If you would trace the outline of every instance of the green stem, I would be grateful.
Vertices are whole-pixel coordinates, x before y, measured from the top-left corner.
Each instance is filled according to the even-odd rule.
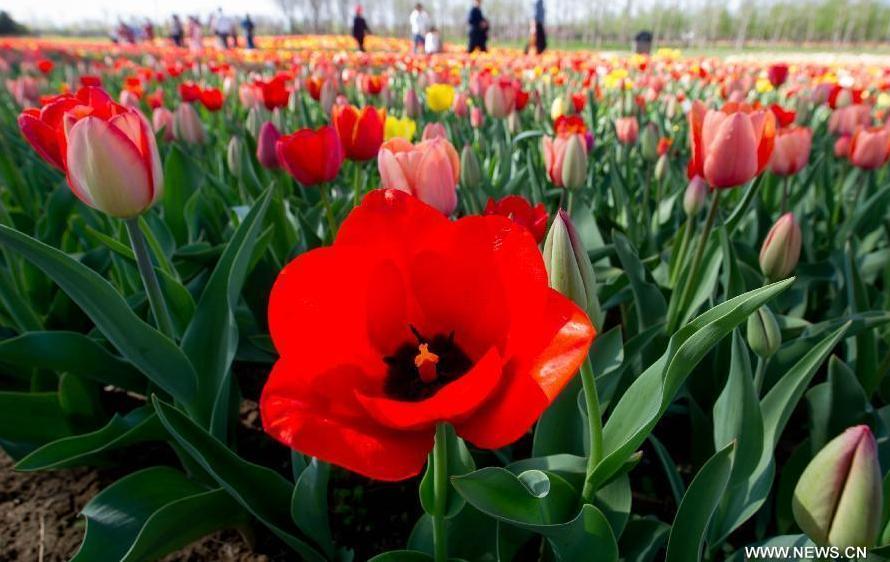
[[[324,208],[326,220],[328,226],[329,242],[333,242],[335,236],[337,231],[337,227],[332,205],[328,192],[330,186],[326,184],[319,185],[320,197]]]
[[[783,179],[782,193],[781,210],[782,214],[785,214],[787,212],[789,192],[790,180],[791,176],[785,176]]]
[[[668,334],[672,334],[677,327],[677,322],[688,304],[688,302],[691,297],[694,286],[699,282],[698,276],[700,267],[711,231],[713,227],[718,210],[720,195],[720,190],[715,190],[713,194],[711,206],[706,221],[705,225],[698,243],[688,275],[685,280],[685,282],[678,305],[674,311],[674,315],[668,320]]]
[[[754,380],[754,384],[756,396],[760,396],[765,376],[766,369],[768,361],[768,358],[758,357],[755,374]]]
[[[689,244],[695,224],[694,215],[688,215],[682,237],[681,236],[680,244],[677,250],[677,256],[672,263],[673,268],[670,274],[670,287],[675,288],[678,281],[679,272],[682,271],[683,265],[686,259]]]
[[[582,492],[582,499],[584,503],[592,503],[595,491],[592,478],[595,469],[603,457],[603,441],[601,416],[599,400],[593,367],[588,357],[581,366],[581,376],[588,421],[589,439],[589,451],[584,486]]]
[[[447,463],[447,438],[445,426],[442,422],[436,426],[435,441],[433,451],[434,504],[432,518],[433,528],[434,562],[447,562],[448,554],[445,526],[445,516],[447,500],[448,484]]]
[[[136,257],[137,265],[153,315],[160,331],[166,335],[172,338],[174,334],[174,329],[171,317],[166,305],[153,265],[150,258],[147,243],[143,234],[139,227],[139,219],[136,217],[124,220],[130,239],[132,248]]]
[[[354,190],[353,197],[353,206],[356,207],[359,205],[361,199],[362,191],[362,168],[360,163],[356,162],[354,164],[353,189]]]

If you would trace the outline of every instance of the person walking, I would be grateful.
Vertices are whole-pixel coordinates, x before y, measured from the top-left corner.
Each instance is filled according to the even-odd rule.
[[[211,27],[217,37],[218,45],[219,49],[227,49],[229,46],[229,37],[232,27],[231,20],[224,13],[221,7],[217,9],[217,10],[211,22]]]
[[[353,20],[353,25],[352,34],[357,44],[358,49],[363,52],[365,51],[364,42],[367,35],[372,33],[363,15],[363,9],[361,5],[357,5],[355,9],[355,14]]]
[[[172,17],[170,31],[170,38],[176,47],[183,47],[184,41],[184,29],[181,21],[178,15],[174,14]]]
[[[533,45],[537,54],[543,53],[546,49],[547,45],[545,25],[545,11],[544,0],[532,0],[532,14],[533,36],[534,40]]]
[[[242,20],[241,25],[245,35],[246,45],[246,49],[254,49],[255,47],[254,32],[255,26],[249,14],[246,14],[244,19]]]
[[[481,6],[481,0],[474,0],[468,17],[469,37],[468,52],[472,53],[477,50],[487,53],[487,45],[489,24],[482,13]]]
[[[187,28],[189,43],[189,49],[194,53],[200,53],[203,48],[203,31],[202,26],[198,17],[193,15],[189,17]]]
[[[417,3],[414,9],[409,16],[412,38],[412,52],[415,54],[424,50],[425,38],[429,29],[430,19],[428,14],[420,3]]]

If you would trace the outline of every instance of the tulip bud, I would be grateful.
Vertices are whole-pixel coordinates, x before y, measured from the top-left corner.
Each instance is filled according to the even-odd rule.
[[[479,106],[474,106],[470,112],[470,123],[473,128],[479,128],[483,125],[484,119],[484,115],[482,110]]]
[[[565,105],[566,105],[565,101],[563,97],[555,97],[551,105],[551,109],[550,114],[552,120],[555,121],[566,112]]]
[[[417,119],[421,113],[421,108],[419,99],[415,90],[411,88],[405,90],[403,101],[405,115],[406,116],[412,119]]]
[[[508,129],[511,134],[516,134],[521,131],[521,124],[518,113],[515,111],[513,111],[508,115],[507,120]]]
[[[174,117],[171,111],[163,107],[154,108],[152,115],[152,126],[155,134],[159,134],[163,132],[162,138],[166,141],[172,141],[174,138],[173,128],[174,130]]]
[[[700,176],[695,176],[689,183],[684,194],[683,203],[683,209],[687,216],[693,216],[699,213],[703,207],[708,194],[708,188],[704,179]]]
[[[566,145],[562,167],[562,182],[564,187],[571,190],[578,189],[585,185],[587,178],[588,161],[586,147],[583,139],[580,135],[574,134],[569,138]]]
[[[474,151],[468,143],[461,151],[460,160],[460,183],[462,187],[469,189],[475,189],[479,188],[482,182],[482,175],[480,163]]]
[[[424,128],[422,135],[422,140],[429,140],[435,138],[439,138],[448,139],[447,131],[442,123],[428,123]]]
[[[660,182],[664,180],[668,172],[669,162],[667,154],[662,154],[658,159],[654,171],[654,176],[656,181]]]
[[[659,138],[659,134],[657,126],[650,121],[643,129],[639,137],[641,154],[646,160],[653,161],[658,158],[658,152],[657,150]]]
[[[255,139],[258,137],[259,131],[263,121],[260,111],[257,107],[251,107],[248,112],[245,124],[246,131]]]
[[[596,281],[592,265],[578,233],[566,212],[560,209],[552,224],[545,241],[543,255],[551,287],[573,300],[577,305],[587,312],[596,327],[602,326],[602,314],[596,292]]]
[[[227,164],[229,169],[233,176],[240,177],[243,168],[242,163],[242,153],[244,149],[244,143],[240,136],[232,136],[227,147]]]
[[[176,110],[174,117],[174,134],[177,139],[190,144],[203,144],[206,139],[206,135],[203,124],[200,119],[192,104],[182,102]]]
[[[257,140],[257,158],[259,163],[264,167],[268,169],[277,169],[280,165],[277,154],[276,147],[277,142],[281,135],[279,131],[273,123],[270,121],[263,124],[260,130]]]
[[[792,503],[792,509],[795,520],[801,529],[816,543],[841,547],[874,545],[882,516],[882,482],[875,438],[867,425],[860,425],[849,428],[822,448],[802,473],[795,488]]]
[[[800,227],[793,214],[789,212],[781,216],[769,231],[760,251],[759,262],[762,273],[771,281],[781,280],[789,276],[797,265],[801,249],[802,235]]]
[[[780,329],[776,319],[769,307],[764,305],[748,316],[747,324],[747,338],[749,346],[758,356],[765,359],[774,355],[781,345],[782,341]]]

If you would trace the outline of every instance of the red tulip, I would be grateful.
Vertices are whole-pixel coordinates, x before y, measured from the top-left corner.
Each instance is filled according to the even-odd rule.
[[[332,110],[332,123],[338,133],[344,149],[346,157],[355,161],[365,161],[376,157],[384,138],[385,110],[369,106],[359,109],[351,105],[333,105]]]
[[[187,81],[179,84],[179,91],[182,101],[190,103],[200,100],[201,94],[201,87],[193,82]]]
[[[30,109],[20,114],[18,122],[23,135],[42,158],[66,173],[68,182],[74,194],[86,204],[110,215],[121,218],[130,218],[148,210],[161,195],[163,190],[163,176],[156,142],[150,126],[141,113],[114,102],[106,92],[96,88],[89,87],[80,89],[75,96],[67,95],[58,96],[41,110]]]
[[[379,75],[363,74],[361,81],[361,86],[364,93],[370,95],[376,95],[381,93],[386,84],[386,77]]]
[[[769,166],[772,173],[781,176],[789,176],[797,173],[806,166],[809,159],[812,141],[812,132],[809,128],[796,126],[777,130],[774,149]]]
[[[37,67],[40,72],[46,75],[50,73],[54,69],[54,64],[52,60],[46,59],[41,59],[37,61]]]
[[[303,186],[311,186],[331,181],[337,176],[344,160],[344,151],[336,130],[330,126],[324,126],[316,130],[308,129],[301,129],[292,134],[283,136],[275,143],[279,162],[286,171]]]
[[[397,189],[411,194],[446,215],[451,215],[457,204],[456,188],[460,175],[460,158],[456,150],[450,142],[443,138],[433,138],[414,145],[398,136],[382,144],[378,157],[378,167],[381,178],[381,187]]]
[[[101,77],[94,75],[82,75],[79,79],[80,86],[83,87],[91,86],[94,87],[101,87],[102,83]]]
[[[494,198],[489,198],[482,215],[498,215],[503,216],[524,227],[532,234],[536,242],[540,243],[545,237],[547,229],[548,214],[543,203],[539,203],[533,207],[525,197],[517,195],[508,195],[495,202]]]
[[[835,157],[840,158],[847,158],[850,153],[851,135],[844,135],[837,138],[834,144],[833,149]]]
[[[720,110],[708,110],[701,101],[695,101],[689,115],[692,155],[688,171],[689,177],[701,174],[712,188],[727,188],[741,185],[760,174],[768,164],[773,151],[776,127],[775,116],[771,111],[755,110],[744,104],[728,103]]]
[[[212,112],[219,111],[222,107],[224,100],[222,92],[217,88],[208,88],[201,91],[200,100],[203,106],[208,110]]]
[[[849,159],[854,166],[868,170],[879,168],[885,164],[890,156],[890,130],[884,127],[874,127],[870,128],[861,128],[852,136],[849,149]]]
[[[788,65],[784,63],[777,63],[770,66],[767,71],[768,79],[773,86],[777,88],[784,84],[788,77],[789,71]]]
[[[264,167],[270,169],[275,169],[280,167],[277,151],[277,142],[282,136],[272,121],[267,121],[261,127],[257,139],[257,151],[256,151],[258,162]]]
[[[290,94],[286,84],[287,78],[282,75],[278,75],[269,81],[256,80],[255,82],[261,101],[270,112],[278,107],[283,107],[287,106]]]
[[[302,254],[283,269],[272,290],[269,307],[270,331],[279,356],[259,401],[264,431],[292,448],[375,479],[393,481],[418,475],[426,461],[438,422],[451,423],[459,435],[480,448],[504,447],[522,437],[578,370],[596,333],[585,313],[564,296],[549,288],[542,256],[530,233],[502,216],[469,217],[453,222],[423,203],[396,190],[375,190],[344,220],[333,246]]]
[[[796,112],[792,110],[787,110],[778,104],[774,104],[770,105],[770,109],[776,117],[777,123],[780,128],[787,127],[793,124],[796,118]]]

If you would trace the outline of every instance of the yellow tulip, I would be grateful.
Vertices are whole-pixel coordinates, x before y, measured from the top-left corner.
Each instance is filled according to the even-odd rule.
[[[428,107],[435,112],[442,112],[451,108],[455,95],[454,89],[451,85],[445,84],[434,84],[426,87],[426,99]]]
[[[416,133],[416,122],[408,117],[398,118],[389,114],[385,121],[385,126],[384,130],[385,140],[389,140],[393,138],[398,137],[411,141]]]

